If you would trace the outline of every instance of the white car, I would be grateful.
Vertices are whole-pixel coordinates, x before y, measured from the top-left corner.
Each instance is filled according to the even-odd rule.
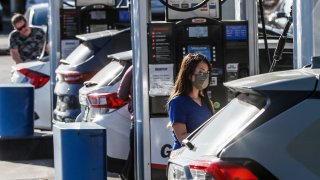
[[[23,63],[16,65],[12,66],[11,75],[11,83],[29,83],[35,86],[34,96],[35,98],[34,101],[34,127],[38,129],[52,130],[52,110],[50,98],[50,65],[48,56],[43,56],[45,57],[40,57],[35,61]],[[30,6],[26,11],[25,16],[28,21],[28,24],[32,27],[36,27],[41,28],[45,31],[47,30],[48,16],[48,3],[41,3]],[[71,1],[67,1],[68,3],[73,4],[75,3]],[[63,6],[66,8],[70,8],[69,6]]]
[[[48,3],[49,0],[26,0],[26,7],[25,5],[26,9],[27,9],[34,5],[42,3]]]
[[[107,132],[107,151],[108,171],[113,172],[120,173],[121,167],[127,158],[129,151],[129,149],[130,116],[127,103],[117,97],[117,92],[121,79],[128,68],[132,63],[132,52],[131,50],[107,56],[113,60],[102,69],[89,81],[85,82],[83,87],[79,91],[79,99],[81,106],[81,112],[75,121],[89,122],[93,122],[106,128]]]
[[[27,6],[28,6],[24,15],[28,22],[28,25],[31,27],[37,27],[43,29],[44,32],[47,32],[48,20],[48,15],[49,5],[48,0],[37,0],[35,3],[35,0],[32,1],[34,2],[29,2]],[[63,2],[63,7],[66,9],[70,9],[75,8],[75,2],[73,1],[67,1]]]
[[[49,130],[52,128],[51,117],[50,89],[50,68],[49,57],[45,57],[40,61],[35,61],[26,63],[22,63],[12,66],[12,70],[11,81],[13,83],[29,83],[35,86],[34,94],[35,99],[34,102],[34,127],[40,129],[45,129]]]
[[[41,4],[36,4],[29,7],[26,11],[24,15],[28,22],[28,25],[31,27],[37,27],[42,29],[46,32],[47,31],[48,17],[48,3],[39,3]]]
[[[34,127],[40,129],[52,130],[51,115],[50,90],[50,68],[49,57],[47,56],[45,57],[41,57],[36,61],[22,63],[12,66],[11,73],[11,83],[29,83],[35,86],[34,94]],[[42,28],[45,32],[47,29],[47,25],[48,19],[47,15],[48,11],[48,3],[41,3],[30,6],[26,11],[25,16],[27,20],[30,27],[35,27]]]

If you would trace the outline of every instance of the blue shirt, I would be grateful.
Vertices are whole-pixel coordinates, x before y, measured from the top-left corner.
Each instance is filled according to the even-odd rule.
[[[187,132],[187,133],[191,133],[192,132],[205,122],[206,120],[210,118],[213,114],[208,107],[206,103],[205,103],[202,98],[202,106],[201,106],[194,101],[190,96],[186,96],[182,95],[181,96],[177,96],[172,99],[169,104],[169,117],[172,124],[177,123],[181,123],[186,124]],[[173,134],[174,142],[173,149],[177,149],[181,147],[181,145],[173,131]]]

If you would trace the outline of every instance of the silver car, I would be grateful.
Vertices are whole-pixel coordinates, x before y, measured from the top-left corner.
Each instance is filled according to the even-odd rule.
[[[108,171],[113,172],[120,173],[129,152],[130,116],[127,103],[117,97],[117,91],[123,76],[132,63],[132,50],[109,55],[108,58],[112,60],[92,78],[84,83],[84,86],[79,91],[79,99],[81,107],[81,113],[77,116],[76,121],[89,122],[93,122],[107,129],[106,137],[107,141],[107,151]]]
[[[249,77],[229,82],[224,84],[237,95],[225,108],[221,110],[187,138],[183,141],[184,147],[171,152],[167,173],[168,180],[179,179],[291,179],[320,179],[320,160],[319,155],[320,145],[318,141],[320,134],[320,112],[317,108],[320,104],[320,92],[319,79],[320,69],[314,68],[319,66],[319,62],[314,64],[309,68],[294,70],[282,71]]]

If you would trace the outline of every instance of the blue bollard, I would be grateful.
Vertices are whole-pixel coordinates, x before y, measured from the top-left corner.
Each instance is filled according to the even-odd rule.
[[[94,123],[85,123],[81,122],[79,123],[58,123],[53,126],[54,155],[55,175],[55,180],[104,180],[107,178],[106,173],[106,129]]]
[[[34,131],[34,122],[33,118],[34,106],[34,86],[27,84],[2,84],[0,87],[0,137],[15,137],[32,136]]]

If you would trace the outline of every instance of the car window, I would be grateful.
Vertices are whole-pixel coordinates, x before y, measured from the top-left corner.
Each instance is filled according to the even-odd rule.
[[[39,9],[35,11],[32,21],[32,25],[40,26],[45,25],[47,25],[47,21],[48,17],[47,19],[48,10],[46,9]]]
[[[90,81],[99,83],[98,84],[98,86],[110,86],[120,81],[124,73],[126,66],[127,68],[126,63],[121,63],[118,61],[112,61],[96,74]]]
[[[240,94],[229,103],[225,108],[221,110],[209,120],[207,124],[192,138],[191,143],[195,145],[197,149],[197,154],[207,154],[218,153],[219,148],[225,143],[232,139],[232,137],[236,136],[240,130],[247,126],[260,111],[265,104],[265,98],[261,96],[256,95]],[[206,148],[197,148],[201,146],[206,146]]]
[[[91,57],[93,57],[94,53],[94,52],[93,48],[87,43],[86,42],[82,43],[74,50],[72,52],[66,59],[70,64],[71,65],[77,65],[83,62],[84,62]]]
[[[47,25],[48,23],[48,9],[38,9],[40,10],[36,10],[32,19],[32,24],[38,26]]]

